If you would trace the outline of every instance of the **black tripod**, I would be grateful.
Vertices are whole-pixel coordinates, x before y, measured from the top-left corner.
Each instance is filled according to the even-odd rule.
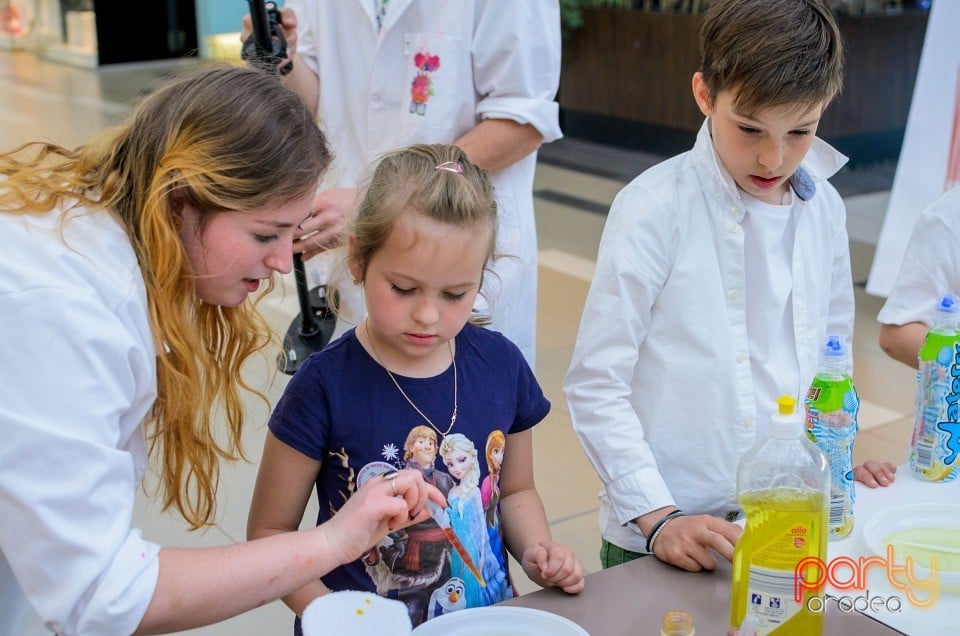
[[[328,301],[324,285],[309,289],[301,254],[295,253],[293,257],[293,266],[300,309],[300,313],[293,321],[287,331],[283,341],[283,351],[278,358],[278,366],[282,372],[292,375],[311,353],[321,350],[330,341],[335,325],[335,317]],[[276,3],[262,0],[248,0],[252,25],[252,34],[243,44],[241,57],[267,72],[284,75],[292,71],[292,61],[287,60],[287,47],[280,25],[280,15]]]

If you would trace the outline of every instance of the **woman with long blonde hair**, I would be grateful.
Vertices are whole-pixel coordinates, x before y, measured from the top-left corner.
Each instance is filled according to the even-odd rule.
[[[213,523],[220,461],[242,458],[243,390],[260,394],[240,376],[245,360],[269,345],[273,336],[248,297],[292,267],[292,242],[297,226],[308,216],[315,189],[331,158],[325,139],[297,95],[271,76],[236,66],[204,65],[166,83],[142,100],[129,120],[75,150],[37,141],[0,154],[0,438],[0,603],[3,633],[120,634],[178,631],[215,622],[279,598],[345,561],[355,559],[387,532],[424,518],[426,497],[442,498],[413,470],[374,480],[325,525],[307,532],[294,532],[244,544],[194,550],[161,548],[131,528],[134,499],[149,459],[155,460],[164,509],[175,508],[194,529]]]

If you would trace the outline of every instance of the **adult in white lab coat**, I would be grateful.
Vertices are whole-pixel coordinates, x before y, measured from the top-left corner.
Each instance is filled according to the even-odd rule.
[[[498,258],[484,282],[483,305],[476,309],[492,317],[491,328],[502,332],[519,346],[532,367],[535,354],[537,247],[532,188],[538,146],[561,137],[555,96],[559,81],[561,43],[558,1],[554,0],[301,0],[287,2],[282,11],[282,22],[293,67],[286,80],[318,116],[334,150],[334,163],[316,200],[314,216],[303,224],[304,237],[295,248],[307,259],[338,244],[354,212],[365,171],[382,152],[414,143],[453,143],[463,148],[475,163],[491,172],[499,207]],[[363,319],[361,296],[349,280],[338,286],[344,301],[334,338]],[[249,33],[249,18],[245,18],[244,39]]]

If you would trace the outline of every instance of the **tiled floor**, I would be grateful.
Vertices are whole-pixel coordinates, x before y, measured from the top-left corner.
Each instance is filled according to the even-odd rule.
[[[537,482],[556,538],[574,545],[589,572],[597,570],[599,537],[596,520],[598,480],[573,434],[560,386],[571,354],[601,232],[605,210],[628,176],[609,172],[602,177],[577,169],[574,161],[559,165],[541,160],[536,179],[538,232],[541,251],[537,374],[554,408],[548,419],[535,429],[535,464]],[[172,69],[170,65],[150,65],[97,71],[76,69],[39,60],[31,53],[0,50],[0,147],[7,148],[32,138],[74,144],[120,117],[147,87]],[[860,433],[854,452],[858,461],[873,457],[901,464],[908,441],[914,372],[886,357],[877,346],[878,327],[875,318],[883,300],[863,292],[888,194],[884,191],[858,193],[853,187],[846,197],[854,275],[858,282],[854,377],[863,402]],[[204,546],[242,540],[268,410],[262,404],[250,403],[251,425],[244,440],[252,462],[223,468],[218,525],[204,533],[188,533],[177,519],[160,513],[147,496],[140,500],[135,519],[147,537],[167,545]],[[291,613],[278,602],[217,626],[191,632],[198,635],[288,634]],[[287,280],[262,307],[277,331],[285,332],[298,308],[293,282]],[[288,377],[276,372],[270,360],[251,365],[251,372],[268,386],[271,400],[279,396]],[[530,583],[518,582],[522,592],[532,590]],[[307,511],[306,524],[315,516]],[[558,154],[544,152],[542,158]]]

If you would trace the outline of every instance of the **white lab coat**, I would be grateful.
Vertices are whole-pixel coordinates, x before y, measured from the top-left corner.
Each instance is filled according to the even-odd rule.
[[[602,483],[600,520],[603,537],[622,548],[643,553],[646,543],[632,519],[671,504],[691,514],[708,513],[723,516],[737,512],[736,473],[740,458],[756,441],[757,402],[773,404],[777,395],[758,395],[751,374],[746,318],[743,222],[745,207],[729,174],[719,166],[705,122],[693,149],[645,171],[617,195],[604,228],[596,267],[564,389],[575,430]],[[792,309],[800,382],[793,394],[804,394],[815,373],[820,345],[828,332],[852,340],[854,305],[844,204],[827,180],[847,159],[817,139],[800,167],[809,178],[799,199],[791,267]]]
[[[27,636],[43,633],[98,635],[130,634],[139,624],[154,593],[159,570],[158,546],[145,540],[131,526],[135,495],[148,461],[142,423],[156,396],[156,357],[142,276],[127,235],[111,214],[101,211],[76,216],[64,226],[67,245],[60,239],[59,215],[0,215],[0,419],[0,635]]]
[[[361,184],[370,166],[382,152],[415,143],[451,143],[486,118],[507,119],[534,126],[548,143],[561,137],[555,95],[558,87],[561,51],[558,2],[554,0],[391,0],[379,33],[372,0],[288,1],[298,19],[298,53],[320,79],[318,114],[336,156],[323,187],[353,187]],[[499,206],[497,253],[511,256],[495,261],[494,274],[485,276],[484,292],[491,304],[480,308],[493,314],[493,328],[504,333],[520,347],[532,367],[535,349],[537,246],[532,189],[536,159],[536,152],[492,175]],[[425,72],[431,93],[420,107],[414,96],[418,68],[413,64],[419,52],[437,57],[438,68]],[[348,307],[337,327],[336,336],[362,319],[362,310]],[[356,291],[346,294],[358,302]]]

